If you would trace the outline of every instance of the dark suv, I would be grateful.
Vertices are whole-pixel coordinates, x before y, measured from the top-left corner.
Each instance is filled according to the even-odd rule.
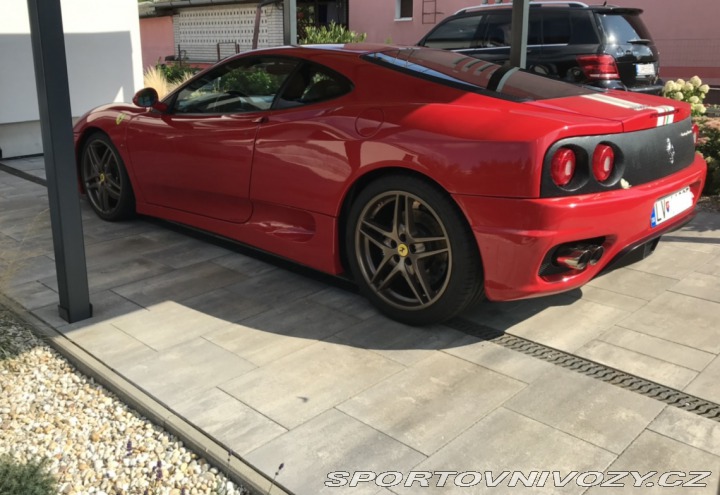
[[[663,85],[658,73],[659,66],[657,49],[640,17],[641,9],[607,6],[591,6],[578,2],[564,2],[551,1],[530,3],[527,61],[528,70],[571,82],[608,88],[659,94]],[[444,20],[427,34],[417,45],[452,50],[495,63],[504,63],[509,59],[512,4],[488,4],[463,9]]]

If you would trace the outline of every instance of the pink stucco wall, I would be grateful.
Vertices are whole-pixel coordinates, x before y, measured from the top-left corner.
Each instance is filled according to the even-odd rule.
[[[173,23],[171,15],[166,17],[140,18],[140,31],[142,50],[142,60],[144,68],[157,64],[158,59],[163,60],[166,56],[174,54],[175,50],[174,44]]]
[[[660,50],[661,64],[661,75],[665,79],[698,75],[710,84],[720,85],[720,30],[717,23],[720,18],[720,0],[695,0],[689,4],[680,0],[610,0],[613,5],[643,8],[643,18]],[[394,44],[414,44],[435,25],[422,23],[423,0],[413,0],[413,17],[411,21],[395,20],[395,0],[361,0],[350,3],[349,25],[352,30],[367,33],[369,42],[383,42],[391,38]],[[437,22],[464,7],[480,4],[482,0],[435,0],[436,10],[444,14],[437,16]],[[433,3],[425,3],[427,11]]]

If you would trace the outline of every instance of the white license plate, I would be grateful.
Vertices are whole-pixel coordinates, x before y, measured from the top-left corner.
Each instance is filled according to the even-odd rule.
[[[655,76],[655,66],[652,62],[647,64],[636,64],[636,72],[637,76]]]
[[[666,221],[691,208],[693,204],[694,197],[688,186],[681,190],[662,198],[655,202],[651,216],[651,226],[655,227]]]

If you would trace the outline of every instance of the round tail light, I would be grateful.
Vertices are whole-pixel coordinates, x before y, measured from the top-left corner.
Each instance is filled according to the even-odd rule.
[[[694,143],[695,147],[696,146],[698,145],[699,137],[700,133],[698,125],[693,123],[692,127],[692,131]]]
[[[573,150],[566,148],[559,148],[553,156],[551,164],[551,176],[556,185],[563,187],[570,183],[575,173],[576,165],[576,156]]]
[[[613,171],[615,163],[615,155],[612,147],[604,144],[600,144],[595,149],[593,154],[592,165],[593,174],[598,182],[604,182],[609,178]]]

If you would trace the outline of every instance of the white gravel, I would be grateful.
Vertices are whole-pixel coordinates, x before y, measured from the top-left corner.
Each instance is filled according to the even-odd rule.
[[[130,409],[104,388],[82,374],[38,338],[11,313],[0,307],[0,455],[6,453],[21,462],[41,458],[49,459],[49,469],[59,483],[58,492],[62,494],[131,495],[188,494],[244,494],[248,492],[232,483],[203,459],[183,447],[182,442]]]

